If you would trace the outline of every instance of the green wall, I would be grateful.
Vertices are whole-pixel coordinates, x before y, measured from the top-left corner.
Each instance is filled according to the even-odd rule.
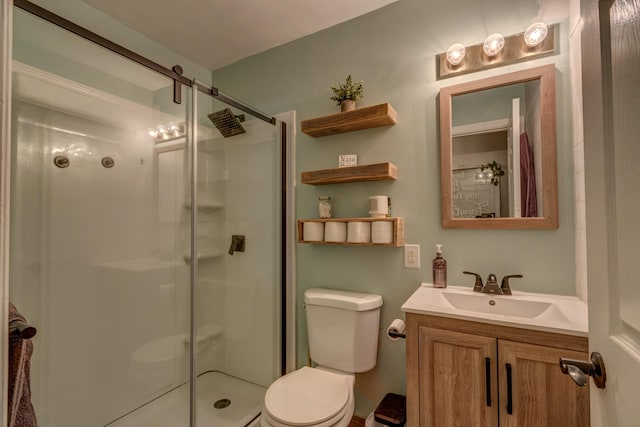
[[[504,0],[445,2],[429,2],[422,0],[401,0],[380,10],[217,70],[213,74],[214,85],[270,114],[296,109],[298,120],[326,115],[339,111],[330,99],[330,86],[342,82],[348,73],[365,84],[365,98],[359,102],[360,107],[389,101],[398,113],[398,125],[315,139],[301,133],[297,134],[296,172],[336,167],[338,154],[357,154],[360,164],[390,161],[397,165],[399,178],[394,182],[377,182],[322,186],[297,185],[297,218],[317,218],[317,197],[331,195],[334,217],[367,216],[367,197],[384,193],[392,197],[394,215],[405,217],[405,242],[421,244],[421,269],[404,269],[403,250],[398,248],[321,245],[297,245],[298,365],[307,364],[306,324],[302,305],[303,291],[313,286],[379,293],[384,299],[381,327],[385,328],[396,317],[403,317],[400,307],[422,281],[431,281],[431,265],[436,243],[444,243],[444,255],[448,262],[449,283],[472,286],[472,279],[462,274],[463,270],[477,271],[485,277],[492,272],[499,276],[521,272],[525,278],[512,283],[516,290],[575,295],[573,177],[567,12],[545,17],[534,0]],[[560,227],[556,230],[444,230],[440,224],[440,181],[437,98],[439,89],[445,86],[554,62],[557,69],[559,211]],[[537,18],[560,24],[558,54],[542,59],[448,79],[436,82],[435,55],[456,42],[471,45],[481,42],[491,32],[501,32],[506,35],[520,33]],[[367,415],[387,392],[405,393],[405,344],[381,338],[376,369],[356,377],[356,414]]]

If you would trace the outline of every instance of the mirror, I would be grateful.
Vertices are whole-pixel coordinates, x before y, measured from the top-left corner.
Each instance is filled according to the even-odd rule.
[[[444,228],[513,229],[558,229],[555,91],[555,66],[551,64],[517,72],[442,88],[440,94],[441,200],[442,224]]]

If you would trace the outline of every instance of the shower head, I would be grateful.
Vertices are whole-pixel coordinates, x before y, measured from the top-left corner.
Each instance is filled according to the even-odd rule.
[[[240,122],[243,118],[243,116],[235,116],[229,108],[225,108],[225,109],[208,115],[209,118],[225,138],[245,133],[246,132]]]

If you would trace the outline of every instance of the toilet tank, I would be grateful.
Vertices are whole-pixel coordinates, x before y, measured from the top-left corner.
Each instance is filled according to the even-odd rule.
[[[379,329],[380,311],[382,304],[382,297],[378,295],[327,289],[313,288],[306,291],[304,297],[310,353],[311,359],[322,366],[346,372],[356,373],[370,371],[376,364]]]

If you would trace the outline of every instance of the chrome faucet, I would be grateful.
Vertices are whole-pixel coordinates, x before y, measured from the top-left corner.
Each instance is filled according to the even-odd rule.
[[[502,289],[499,286],[495,274],[491,273],[488,277],[486,282],[481,291],[481,292],[502,295],[503,293]]]
[[[510,275],[504,276],[502,280],[500,289],[502,290],[502,294],[507,295],[512,295],[511,289],[509,283],[509,279],[512,278],[523,278],[523,275],[519,274],[515,275]]]
[[[503,278],[500,287],[498,284],[496,276],[492,273],[488,276],[486,284],[483,285],[481,276],[478,274],[473,272],[463,271],[464,274],[475,275],[475,281],[473,291],[476,292],[488,293],[500,295],[512,295],[511,289],[509,283],[509,278],[522,278],[522,275],[508,275]]]
[[[467,271],[463,271],[463,274],[474,275],[475,277],[475,282],[473,290],[475,292],[482,292],[483,288],[483,284],[482,279],[480,275],[476,273]]]

